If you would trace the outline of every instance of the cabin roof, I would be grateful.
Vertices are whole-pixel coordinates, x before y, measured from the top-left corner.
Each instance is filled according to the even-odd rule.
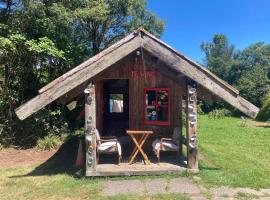
[[[240,96],[239,91],[212,73],[207,69],[171,47],[145,30],[140,28],[125,37],[111,46],[97,54],[71,70],[49,83],[39,90],[39,94],[22,105],[15,110],[18,117],[22,120],[59,98],[78,86],[88,81],[96,75],[139,48],[142,48],[167,64],[169,69],[168,73],[169,73],[177,79],[181,74],[195,81],[200,85],[212,93],[254,119],[259,111],[258,108]]]

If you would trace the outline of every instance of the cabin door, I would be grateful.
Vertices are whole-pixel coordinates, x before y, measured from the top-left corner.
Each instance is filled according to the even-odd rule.
[[[104,80],[104,103],[103,126],[103,135],[106,136],[115,136],[119,137],[124,136],[126,135],[125,130],[128,129],[129,125],[129,83],[128,79],[110,79],[108,80]]]

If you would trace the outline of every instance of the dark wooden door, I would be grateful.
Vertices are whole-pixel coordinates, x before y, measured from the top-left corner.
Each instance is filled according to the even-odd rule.
[[[104,81],[104,103],[103,126],[103,130],[104,135],[111,136],[113,135],[119,137],[125,135],[126,135],[125,130],[128,129],[129,123],[129,83],[127,79],[110,79]]]

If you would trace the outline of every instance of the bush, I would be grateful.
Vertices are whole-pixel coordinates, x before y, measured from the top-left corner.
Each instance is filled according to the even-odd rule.
[[[224,109],[215,109],[208,113],[208,117],[214,119],[218,119],[230,116],[232,115],[231,111],[227,109],[223,108]]]
[[[262,120],[269,120],[270,118],[270,91],[267,96],[266,94],[266,98],[264,99],[263,104],[258,115],[257,119]]]
[[[46,136],[43,138],[38,140],[37,144],[37,148],[41,150],[49,150],[54,149],[58,147],[60,145],[61,141],[59,136],[53,135],[49,134],[51,135]]]

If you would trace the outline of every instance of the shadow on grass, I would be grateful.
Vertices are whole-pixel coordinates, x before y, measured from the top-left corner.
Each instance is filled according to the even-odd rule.
[[[55,154],[46,161],[40,165],[35,168],[34,170],[27,174],[19,176],[12,176],[9,178],[14,178],[30,176],[37,176],[50,175],[63,174],[67,174],[77,178],[84,176],[82,172],[81,168],[76,167],[75,164],[80,137],[72,136],[63,143]]]

